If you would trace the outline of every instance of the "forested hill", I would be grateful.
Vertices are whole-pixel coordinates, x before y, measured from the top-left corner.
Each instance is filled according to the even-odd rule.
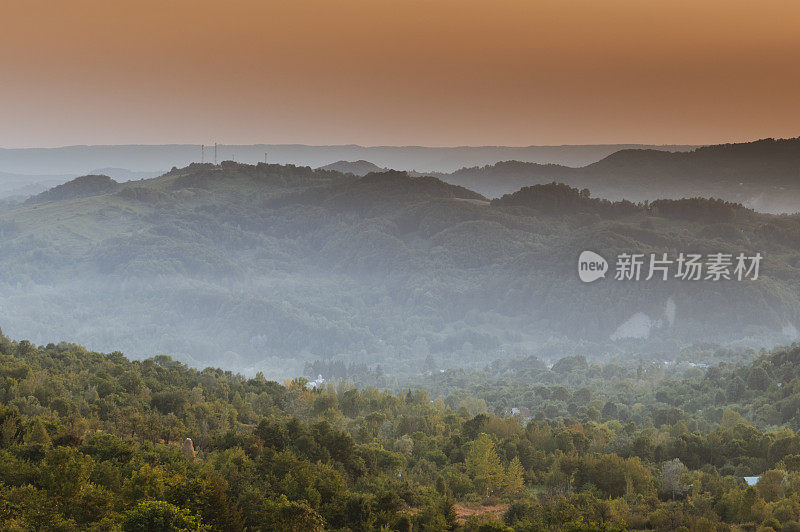
[[[799,400],[798,348],[765,355],[750,366],[714,366],[671,382],[653,368],[643,369],[616,389],[570,384],[568,375],[583,371],[572,357],[551,368],[563,384],[547,388],[549,406],[529,421],[524,410],[511,416],[486,413],[481,400],[461,390],[405,391],[396,394],[346,385],[310,387],[304,378],[277,384],[259,374],[251,378],[219,369],[192,369],[165,356],[130,362],[121,353],[101,354],[67,343],[37,347],[26,341],[13,342],[0,333],[0,527],[10,530],[238,531],[251,530],[321,531],[326,530],[592,531],[599,530],[796,530],[800,525],[800,438],[780,421],[796,426]],[[697,389],[720,399],[701,413],[660,406],[682,400],[693,406]],[[770,416],[764,429],[743,418],[753,404]],[[621,368],[594,364],[590,371],[616,379]],[[569,399],[569,412],[550,409],[551,404]],[[541,395],[545,386],[529,384],[527,392]],[[634,394],[655,387],[655,395]]]
[[[498,197],[526,186],[558,181],[581,188],[588,187],[594,194],[608,198],[640,201],[664,198],[699,197],[715,197],[746,204],[764,212],[800,212],[800,138],[775,140],[767,139],[747,143],[706,146],[683,152],[672,152],[647,149],[627,149],[618,151],[597,162],[579,168],[563,166],[510,161],[480,167],[464,168],[451,174],[437,174],[440,178],[475,190],[489,197]]]
[[[387,168],[382,168],[375,164],[364,160],[352,161],[343,161],[343,160],[319,167],[323,170],[331,170],[344,173],[350,173],[356,175],[362,176],[372,172],[384,172],[388,170]]]
[[[121,188],[119,183],[105,175],[88,175],[76,178],[64,184],[59,185],[28,199],[26,203],[39,203],[64,200],[112,193],[117,191]]]
[[[321,358],[382,368],[389,375],[418,375],[430,354],[444,367],[482,365],[491,359],[537,354],[547,358],[577,353],[596,358],[644,353],[669,359],[684,346],[699,340],[759,348],[793,341],[800,319],[799,217],[765,215],[732,203],[710,199],[664,200],[643,204],[595,199],[589,191],[553,184],[530,187],[491,202],[476,192],[427,176],[414,177],[402,172],[370,173],[363,177],[303,167],[264,164],[248,165],[228,161],[218,165],[194,164],[156,178],[122,183],[92,178],[109,190],[86,187],[80,178],[43,201],[0,212],[0,322],[8,333],[43,343],[52,338],[81,342],[95,349],[123,349],[133,357],[165,352],[196,366],[219,365],[278,378],[300,374],[307,363]],[[763,253],[758,281],[613,281],[613,257],[620,253]],[[577,257],[584,250],[596,251],[612,262],[609,278],[585,285],[577,278]]]

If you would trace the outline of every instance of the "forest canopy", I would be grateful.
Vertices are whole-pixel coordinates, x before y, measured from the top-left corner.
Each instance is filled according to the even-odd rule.
[[[490,201],[479,194],[433,177],[393,171],[355,175],[288,165],[266,164],[249,165],[226,161],[219,165],[194,164],[151,179],[121,183],[97,175],[79,178],[15,208],[0,211],[0,319],[6,332],[41,343],[65,338],[101,350],[121,349],[134,358],[163,352],[193,366],[220,365],[252,375],[260,371],[275,379],[297,376],[314,360],[382,368],[390,375],[420,375],[428,355],[436,358],[440,368],[479,367],[489,360],[535,355],[548,363],[572,350],[593,359],[648,355],[674,360],[682,348],[700,340],[734,348],[773,346],[795,341],[800,323],[797,248],[800,238],[800,218],[762,214],[735,203],[700,197],[636,203],[595,198],[591,191],[548,181]],[[586,287],[575,276],[576,257],[587,248],[610,258],[622,253],[761,253],[764,259],[758,281],[743,283],[648,282],[626,287],[604,280]]]
[[[312,386],[304,378],[278,383],[211,368],[195,370],[164,356],[131,362],[120,353],[99,354],[72,344],[38,346],[1,337],[0,342],[0,523],[7,530],[212,530],[515,530],[732,529],[793,530],[800,526],[800,438],[794,431],[800,399],[800,346],[763,354],[751,364],[717,364],[677,379],[645,368],[617,383],[619,387],[654,386],[655,396],[623,398],[593,384],[577,387],[566,380],[546,393],[555,401],[570,401],[570,409],[532,415],[521,408],[492,414],[480,407],[481,399],[447,390],[407,390],[395,393],[345,384]],[[720,415],[711,418],[679,403],[652,417],[636,413],[688,394],[696,387],[719,398]],[[563,377],[593,370],[572,359],[553,369]],[[759,405],[775,408],[771,419],[758,419]],[[620,370],[600,365],[594,369],[609,376]]]

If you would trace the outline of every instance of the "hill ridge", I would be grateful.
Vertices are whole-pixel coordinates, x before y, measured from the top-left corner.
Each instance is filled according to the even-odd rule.
[[[65,183],[49,189],[28,199],[26,203],[31,204],[87,197],[116,192],[120,190],[121,184],[106,175],[98,174],[90,174],[75,178]]]

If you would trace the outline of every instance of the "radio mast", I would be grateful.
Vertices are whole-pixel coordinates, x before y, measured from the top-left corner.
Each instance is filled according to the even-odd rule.
[[[214,164],[216,167],[217,163],[217,144],[215,141],[214,146]]]
[[[204,145],[201,145],[201,164],[204,163]]]

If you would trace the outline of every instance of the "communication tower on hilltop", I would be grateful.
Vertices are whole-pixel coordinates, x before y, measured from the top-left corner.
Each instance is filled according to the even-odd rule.
[[[204,163],[204,145],[201,145],[201,164]]]
[[[217,163],[217,144],[215,141],[214,146],[214,164],[216,167]]]

